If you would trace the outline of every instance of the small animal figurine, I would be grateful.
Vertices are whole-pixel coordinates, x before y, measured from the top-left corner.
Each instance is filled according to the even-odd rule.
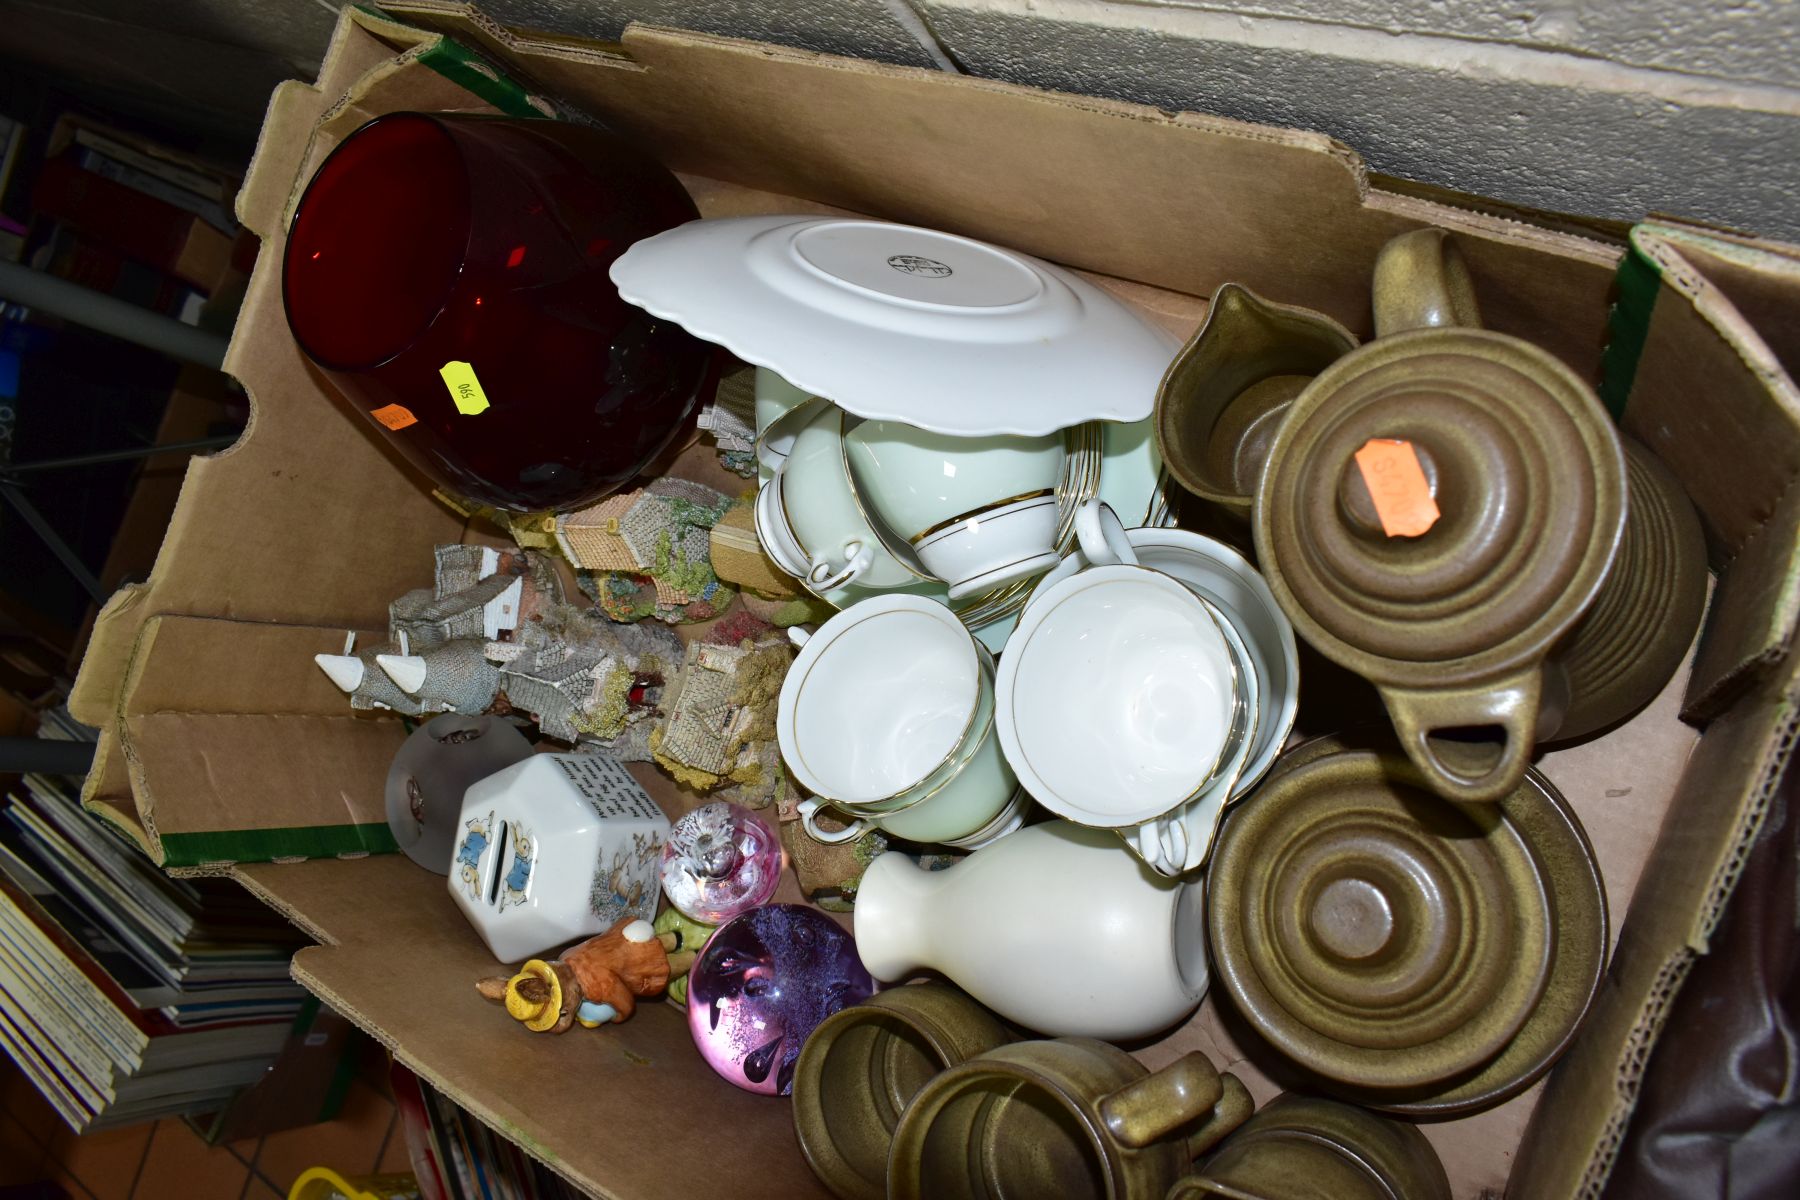
[[[478,980],[477,989],[485,998],[503,1004],[509,1014],[533,1032],[564,1033],[577,1022],[589,1028],[627,1020],[635,1011],[637,998],[660,995],[673,976],[685,976],[695,957],[694,950],[676,950],[683,940],[673,932],[659,935],[649,921],[630,917],[617,923],[610,930],[573,946],[551,961],[529,959],[513,977],[493,976]]]
[[[673,950],[698,954],[717,927],[695,921],[687,917],[677,908],[670,906],[656,917],[654,928],[658,934],[677,939]],[[666,992],[667,999],[676,1006],[685,1009],[687,1001],[688,976],[684,974],[671,979]]]

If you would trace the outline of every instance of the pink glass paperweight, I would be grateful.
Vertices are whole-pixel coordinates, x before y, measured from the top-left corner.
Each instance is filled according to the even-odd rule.
[[[689,812],[674,825],[662,855],[661,882],[666,897],[684,915],[703,924],[718,925],[771,900],[779,882],[784,856],[778,837],[768,824],[751,811],[725,801],[716,801]]]
[[[825,914],[804,905],[772,904],[749,910],[718,929],[694,964],[689,976],[688,1009],[690,1028],[702,1056],[719,1075],[742,1089],[765,1095],[790,1094],[795,1064],[806,1039],[823,1019],[874,994],[875,982],[860,962],[852,936]]]

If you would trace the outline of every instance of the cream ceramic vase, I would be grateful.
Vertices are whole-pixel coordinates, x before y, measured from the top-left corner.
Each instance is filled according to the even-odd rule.
[[[938,971],[1001,1016],[1045,1034],[1120,1040],[1147,1036],[1169,1027],[1195,1010],[1207,987],[1203,882],[1161,877],[1121,848],[1113,832],[1055,820],[1018,830],[945,870],[926,872],[898,852],[874,860],[860,883],[855,911],[856,944],[863,963],[878,980],[894,982],[924,968]]]

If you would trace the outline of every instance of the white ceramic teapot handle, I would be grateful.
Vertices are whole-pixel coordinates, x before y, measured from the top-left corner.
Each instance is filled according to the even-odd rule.
[[[872,565],[874,557],[873,549],[858,539],[845,544],[843,549],[846,559],[844,567],[832,571],[830,561],[822,561],[813,565],[806,578],[808,588],[818,594],[822,594],[853,582]]]
[[[854,819],[845,829],[837,831],[821,830],[816,823],[816,813],[828,805],[815,798],[810,798],[800,803],[797,808],[804,831],[814,840],[822,844],[830,845],[849,841],[861,836],[868,827],[868,822],[861,818]]]
[[[1138,565],[1138,559],[1121,522],[1112,509],[1104,502],[1096,498],[1086,502],[1077,511],[1075,525],[1078,542],[1084,556],[1094,565]]]

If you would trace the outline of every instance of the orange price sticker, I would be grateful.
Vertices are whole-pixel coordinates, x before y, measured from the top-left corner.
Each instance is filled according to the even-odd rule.
[[[1439,519],[1440,513],[1416,452],[1409,441],[1394,439],[1370,439],[1355,454],[1355,460],[1371,496],[1384,533],[1390,537],[1423,535]]]
[[[400,430],[417,422],[417,418],[410,410],[398,404],[390,404],[371,412],[371,416],[389,430]]]

